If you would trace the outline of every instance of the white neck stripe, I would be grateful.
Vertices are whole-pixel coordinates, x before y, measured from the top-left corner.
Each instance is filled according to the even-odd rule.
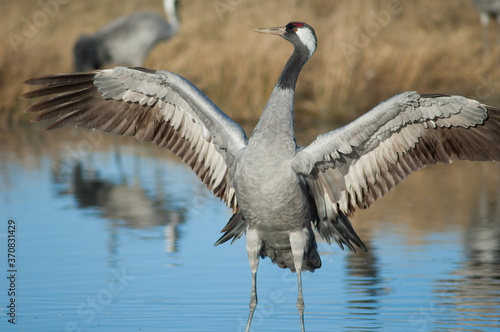
[[[305,28],[297,28],[299,29],[295,32],[299,38],[308,49],[309,51],[309,56],[310,58],[313,54],[316,48],[315,38],[311,31],[309,29]]]

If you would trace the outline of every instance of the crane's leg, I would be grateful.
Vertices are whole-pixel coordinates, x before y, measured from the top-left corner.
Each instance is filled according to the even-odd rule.
[[[298,287],[298,296],[296,305],[299,313],[301,324],[301,328],[302,332],[306,331],[305,330],[304,323],[304,303],[302,289],[301,273],[303,262],[304,254],[306,246],[307,241],[306,232],[292,232],[290,235],[290,241],[294,263],[297,275]]]
[[[248,256],[251,270],[252,274],[252,288],[250,301],[249,306],[249,314],[247,323],[246,332],[249,332],[252,319],[257,303],[256,281],[256,277],[258,266],[260,249],[262,244],[255,229],[248,229],[246,236],[246,243]]]

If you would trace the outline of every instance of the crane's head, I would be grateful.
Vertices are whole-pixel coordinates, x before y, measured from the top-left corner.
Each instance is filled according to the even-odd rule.
[[[300,22],[290,22],[285,26],[269,28],[263,28],[254,30],[260,33],[279,35],[290,42],[296,47],[305,47],[309,53],[309,58],[313,54],[316,49],[317,45],[317,40],[314,29],[306,23]]]

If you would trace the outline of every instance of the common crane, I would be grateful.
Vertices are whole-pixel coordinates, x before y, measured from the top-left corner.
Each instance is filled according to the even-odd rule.
[[[297,306],[303,331],[304,325],[301,271],[313,271],[321,266],[313,227],[329,243],[333,240],[341,247],[367,249],[354,230],[348,218],[358,208],[365,209],[412,173],[428,165],[440,162],[449,163],[456,159],[479,161],[500,160],[500,108],[460,96],[407,92],[394,96],[345,126],[320,136],[307,147],[298,147],[294,138],[293,111],[295,86],[301,69],[316,50],[317,41],[314,29],[306,23],[290,22],[285,26],[255,30],[261,33],[278,35],[295,45],[257,124],[249,140],[243,130],[187,79],[170,72],[138,68],[117,67],[94,72],[53,75],[27,80],[26,84],[40,86],[24,94],[25,98],[48,97],[28,108],[26,112],[41,112],[32,121],[58,119],[47,128],[54,129],[70,125],[99,130],[117,135],[134,136],[143,142],[152,142],[173,152],[189,166],[215,195],[224,200],[233,213],[216,245],[239,238],[246,233],[246,244],[252,275],[252,287],[247,332],[257,305],[256,279],[259,257],[268,257],[280,267],[297,273],[298,291]]]

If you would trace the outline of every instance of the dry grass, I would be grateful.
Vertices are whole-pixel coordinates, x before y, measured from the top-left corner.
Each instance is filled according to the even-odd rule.
[[[500,97],[496,96],[498,85],[494,84],[497,67],[496,55],[486,61],[482,60],[481,32],[476,13],[468,0],[443,1],[377,0],[329,0],[233,1],[184,1],[181,8],[182,30],[174,39],[155,48],[145,64],[146,67],[173,71],[191,80],[226,112],[236,120],[253,122],[257,119],[291,50],[291,45],[274,36],[265,36],[254,33],[253,28],[281,25],[291,20],[306,21],[315,27],[319,42],[318,50],[303,71],[298,83],[296,113],[299,125],[310,119],[343,123],[352,119],[393,95],[408,90],[461,94],[494,103],[500,103]],[[26,18],[30,21],[43,10],[38,0],[22,1],[0,0],[5,17],[0,22],[5,35],[0,43],[0,126],[26,120],[21,111],[29,102],[16,99],[27,88],[21,84],[25,79],[40,75],[72,71],[72,46],[80,34],[94,31],[113,19],[139,9],[162,11],[161,0],[134,1],[58,0],[63,3],[34,33],[15,49],[9,40],[13,35],[22,36]],[[222,19],[213,5],[217,3],[232,6],[232,10],[225,12]],[[485,89],[480,84],[491,72],[493,80]],[[351,46],[351,57],[344,56],[347,45]],[[371,36],[359,40],[360,31]],[[390,17],[382,15],[392,10]],[[57,0],[41,0],[48,3]]]

